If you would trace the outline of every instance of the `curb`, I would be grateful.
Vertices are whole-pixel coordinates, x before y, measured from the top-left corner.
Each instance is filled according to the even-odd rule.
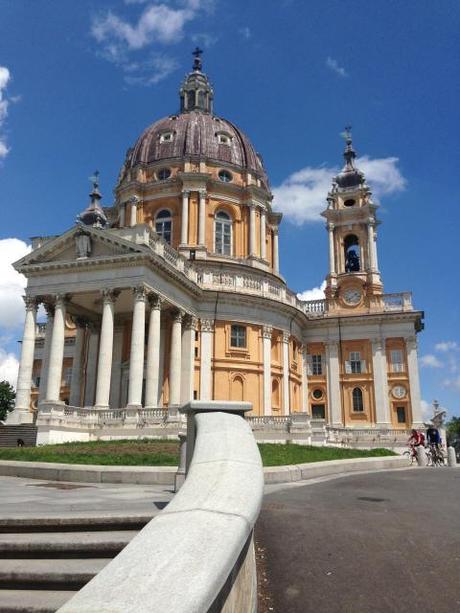
[[[161,485],[174,485],[174,478],[178,467],[154,467],[83,465],[62,464],[39,462],[41,463],[1,460],[0,465],[0,476],[9,476],[43,480],[94,483]],[[387,456],[389,457],[335,460],[331,460],[304,464],[269,467],[264,467],[264,480],[266,485],[271,484],[288,483],[312,479],[325,476],[370,470],[370,471],[390,469],[407,467],[407,459],[401,456]]]

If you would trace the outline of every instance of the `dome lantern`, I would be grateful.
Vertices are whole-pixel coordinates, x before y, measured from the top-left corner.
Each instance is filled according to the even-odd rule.
[[[95,171],[93,176],[90,179],[93,185],[93,188],[90,194],[90,202],[87,208],[77,217],[77,221],[85,225],[102,228],[106,227],[108,221],[104,212],[99,203],[102,198],[99,188],[99,171]]]
[[[364,173],[355,167],[356,152],[353,147],[352,141],[351,126],[347,126],[343,135],[346,144],[344,152],[345,165],[340,173],[336,176],[334,180],[338,187],[343,189],[361,187],[365,182]]]
[[[198,47],[193,51],[194,59],[192,70],[187,76],[180,89],[180,107],[181,113],[193,111],[201,111],[207,113],[212,113],[213,107],[213,90],[206,74],[202,72],[202,66],[201,55],[203,51]]]

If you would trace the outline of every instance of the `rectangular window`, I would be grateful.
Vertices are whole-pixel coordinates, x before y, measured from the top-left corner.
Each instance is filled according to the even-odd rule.
[[[231,325],[231,347],[238,348],[246,348],[246,327],[239,325]]]
[[[404,372],[404,367],[403,354],[402,350],[391,350],[390,353],[391,368],[391,372]]]
[[[325,419],[325,405],[323,404],[312,404],[312,418],[315,419]]]
[[[361,352],[350,352],[350,367],[351,373],[356,374],[358,374],[362,372],[362,365],[360,353]]]
[[[397,416],[397,420],[398,424],[405,424],[406,422],[406,416],[405,407],[401,406],[403,407],[397,407],[396,410]]]
[[[65,369],[64,367],[63,378],[63,384],[66,386],[70,386],[71,382],[72,374],[72,367],[66,367]]]
[[[311,364],[312,374],[315,375],[322,375],[322,355],[320,354],[315,354],[311,356]]]

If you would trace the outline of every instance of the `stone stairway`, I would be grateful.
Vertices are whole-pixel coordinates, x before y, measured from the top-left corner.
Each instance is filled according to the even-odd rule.
[[[0,447],[18,447],[17,443],[18,439],[21,439],[26,447],[36,446],[37,431],[37,427],[32,424],[8,425],[0,423]]]
[[[93,514],[85,517],[79,515],[36,517],[22,517],[0,518],[0,613],[48,613],[55,612],[102,569],[109,561],[123,549],[152,516],[143,514],[133,516]]]

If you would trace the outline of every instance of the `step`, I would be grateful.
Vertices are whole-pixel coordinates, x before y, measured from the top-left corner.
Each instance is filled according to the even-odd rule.
[[[76,593],[75,591],[26,590],[11,590],[7,589],[0,591],[0,613],[54,613]]]
[[[36,589],[79,590],[110,562],[112,558],[70,559],[3,559],[0,563],[0,589]],[[0,590],[0,603],[2,593]]]
[[[132,513],[128,515],[124,513],[94,513],[82,512],[80,513],[67,513],[63,515],[55,515],[45,514],[41,516],[36,514],[29,516],[25,515],[17,516],[0,516],[0,533],[19,532],[53,532],[127,530],[139,530],[147,524],[153,517],[155,513],[148,514],[144,513]]]
[[[76,556],[89,557],[111,557],[117,555],[131,540],[139,532],[136,530],[114,530],[110,531],[88,531],[76,533],[72,532],[19,533],[0,533],[0,557],[7,558],[22,558],[39,557],[44,558],[67,557],[71,558]]]

